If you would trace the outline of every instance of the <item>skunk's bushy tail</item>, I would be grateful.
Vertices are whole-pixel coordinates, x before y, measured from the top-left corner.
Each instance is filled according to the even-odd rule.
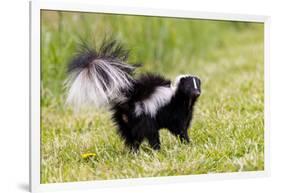
[[[76,108],[80,108],[84,106],[90,106],[99,107],[115,102],[121,102],[126,100],[126,91],[130,90],[131,87],[134,80],[132,76],[137,65],[130,65],[126,63],[129,52],[119,43],[113,39],[108,40],[104,40],[99,48],[97,49],[86,44],[82,44],[80,50],[69,64],[68,69],[69,76],[66,83],[68,91],[67,101],[66,102]]]

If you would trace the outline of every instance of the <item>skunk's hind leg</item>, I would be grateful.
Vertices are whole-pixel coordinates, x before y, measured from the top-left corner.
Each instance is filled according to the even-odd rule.
[[[117,124],[118,128],[118,132],[124,141],[126,146],[130,148],[130,150],[134,152],[138,151],[140,146],[144,139],[147,139],[151,147],[156,150],[160,149],[160,146],[159,133],[156,127],[155,126],[155,121],[154,121],[149,117],[144,114],[138,117],[135,117],[130,115],[126,112],[119,111],[115,111],[113,115],[113,119],[116,124]]]
[[[131,133],[131,132],[130,128],[125,124],[127,123],[122,122],[122,120],[118,122],[118,132],[121,137],[124,141],[126,146],[132,148],[134,146],[135,142],[135,140]]]
[[[127,147],[132,151],[134,152],[138,151],[139,147],[143,140],[143,139],[142,135],[135,134],[137,133],[132,132],[132,128],[134,127],[134,122],[130,120],[127,113],[120,111],[116,111],[113,115],[113,119],[114,121],[117,125],[117,130],[122,139],[123,139],[126,146]]]
[[[149,143],[151,147],[155,150],[159,150],[161,145],[160,142],[159,131],[155,131],[155,132],[150,133],[147,137]]]
[[[153,149],[158,150],[160,149],[160,145],[159,132],[156,126],[155,120],[149,116],[143,114],[135,120],[134,125],[132,128],[132,134],[135,139],[136,144],[136,148],[138,148],[138,147],[144,139],[147,139],[150,145]]]
[[[134,152],[138,152],[139,150],[139,148],[141,144],[142,143],[144,138],[142,137],[137,137],[139,138],[135,138],[133,144],[130,144],[129,146],[130,150]]]

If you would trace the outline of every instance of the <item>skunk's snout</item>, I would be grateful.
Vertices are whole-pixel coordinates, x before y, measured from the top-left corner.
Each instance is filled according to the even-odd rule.
[[[196,90],[191,94],[195,97],[199,97],[201,93],[199,90]]]

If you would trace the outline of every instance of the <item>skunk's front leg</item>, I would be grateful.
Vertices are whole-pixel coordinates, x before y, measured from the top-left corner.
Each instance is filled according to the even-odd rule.
[[[180,133],[179,131],[178,137],[180,138],[181,142],[187,143],[191,142],[190,141],[188,134],[188,127],[186,126],[181,126]]]
[[[181,142],[189,143],[190,141],[188,133],[188,129],[190,125],[192,117],[192,111],[189,111],[187,118],[182,122],[180,122],[179,126],[181,129],[179,135]]]
[[[187,143],[191,142],[190,141],[187,130],[183,131],[185,132],[179,134],[179,139],[180,137],[181,142]]]
[[[173,121],[173,126],[171,127],[167,127],[173,135],[174,135],[178,138],[179,138],[181,142],[188,143],[190,142],[188,134],[188,126],[185,121],[175,121],[174,123]]]

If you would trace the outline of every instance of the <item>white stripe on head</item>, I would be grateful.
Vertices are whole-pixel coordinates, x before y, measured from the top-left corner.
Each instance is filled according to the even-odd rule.
[[[138,116],[142,114],[143,113],[150,115],[152,117],[154,117],[159,109],[169,103],[174,93],[172,88],[170,87],[169,87],[160,86],[156,88],[154,92],[149,98],[142,101],[137,102],[135,105],[135,115]]]
[[[195,90],[196,89],[198,88],[196,82],[195,78],[193,76],[193,82]]]

